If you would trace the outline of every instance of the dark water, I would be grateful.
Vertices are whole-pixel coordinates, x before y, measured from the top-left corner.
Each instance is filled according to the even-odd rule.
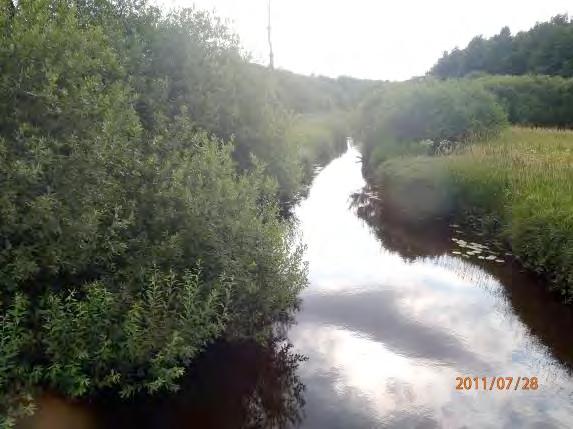
[[[455,226],[441,225],[426,229],[401,226],[398,218],[386,219],[375,194],[365,189],[358,152],[352,148],[317,174],[306,200],[295,210],[307,248],[311,286],[302,294],[302,308],[288,332],[288,341],[278,339],[265,346],[249,343],[216,345],[195,365],[179,394],[121,404],[99,401],[89,404],[71,404],[45,397],[36,418],[24,427],[83,428],[212,428],[300,426],[310,428],[470,428],[573,428],[573,312],[550,295],[536,280],[522,271],[509,255],[496,253],[486,244],[464,236]],[[456,377],[538,377],[538,390],[456,390]]]

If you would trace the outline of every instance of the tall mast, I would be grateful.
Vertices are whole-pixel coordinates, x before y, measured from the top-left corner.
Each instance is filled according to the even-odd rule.
[[[274,57],[272,45],[271,32],[271,0],[268,0],[268,28],[267,26],[268,33],[269,55],[269,67],[270,69],[274,69]]]

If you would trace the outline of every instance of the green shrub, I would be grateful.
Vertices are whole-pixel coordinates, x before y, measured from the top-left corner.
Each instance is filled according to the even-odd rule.
[[[245,64],[232,42],[207,15],[184,11],[176,17],[162,18],[154,8],[133,8],[137,2],[73,2],[61,0],[25,0],[1,15],[0,140],[0,411],[6,425],[23,412],[29,412],[31,396],[46,387],[72,397],[90,395],[102,389],[113,389],[122,395],[176,388],[184,369],[205,346],[220,335],[258,337],[296,304],[297,294],[306,283],[306,274],[292,224],[279,216],[278,193],[291,194],[298,188],[299,152],[284,144],[283,108],[276,106],[262,120],[256,116],[267,107],[260,98],[249,99],[250,83],[246,80],[242,91],[230,77],[210,74],[220,62],[231,64],[244,74]],[[231,99],[227,102],[214,88],[223,81]],[[178,40],[179,58],[169,63],[171,44]],[[240,129],[234,145],[220,139]],[[237,102],[257,104],[252,111]],[[233,89],[242,94],[232,100]]]
[[[535,126],[567,128],[573,128],[573,79],[569,78],[526,75],[528,76],[485,76],[477,79],[487,90],[495,94],[507,112],[509,121],[513,124]]]
[[[360,119],[361,137],[364,144],[364,155],[372,169],[377,167],[370,159],[373,152],[378,151],[377,160],[383,160],[395,155],[401,155],[409,152],[422,153],[422,149],[414,143],[427,139],[437,142],[444,140],[459,142],[486,138],[498,134],[507,123],[505,113],[492,94],[488,93],[479,83],[468,81],[451,81],[443,82],[428,80],[391,84],[386,84],[375,94],[362,104]]]
[[[454,200],[450,192],[451,186],[449,182],[452,178],[439,166],[443,158],[422,156],[393,158],[380,164],[374,174],[377,181],[383,185],[385,202],[392,209],[398,210],[402,220],[410,223],[437,217],[448,216],[452,209]]]
[[[2,376],[0,380],[0,400],[10,408],[1,410],[7,414],[18,414],[19,408],[27,407],[26,400],[40,385],[46,385],[62,394],[72,397],[85,396],[106,388],[115,388],[125,397],[140,391],[152,393],[160,389],[176,389],[178,380],[185,371],[185,366],[223,329],[226,317],[225,283],[207,288],[200,283],[198,271],[185,273],[179,281],[173,272],[163,274],[153,269],[145,278],[137,293],[126,291],[112,292],[100,282],[86,284],[83,288],[62,293],[48,292],[39,298],[33,314],[29,299],[19,294],[14,297],[1,322],[4,346],[1,358]]]
[[[292,248],[288,224],[279,219],[273,184],[258,171],[238,177],[230,156],[231,148],[211,142],[203,135],[197,135],[190,141],[191,149],[171,152],[161,163],[158,157],[141,158],[139,174],[146,180],[121,181],[122,187],[108,203],[110,208],[97,203],[97,194],[84,196],[82,210],[76,213],[68,197],[78,195],[58,183],[51,183],[52,191],[48,205],[21,206],[11,200],[14,213],[10,223],[3,223],[5,242],[11,245],[2,251],[3,302],[10,303],[14,299],[11,291],[21,291],[35,302],[33,312],[45,313],[44,320],[28,316],[27,335],[43,346],[19,355],[16,368],[32,366],[35,361],[46,362],[46,368],[35,366],[33,380],[70,395],[85,395],[105,386],[109,378],[133,368],[141,372],[147,365],[153,365],[142,382],[148,391],[171,386],[188,360],[224,329],[235,335],[255,335],[294,304],[298,293],[305,283],[305,273],[301,270],[300,249]],[[185,291],[178,283],[199,259],[202,263],[201,294],[187,293],[188,305],[201,308],[203,296],[213,296],[223,278],[228,296],[225,307],[214,304],[216,295],[211,298],[204,317],[197,311],[185,321],[188,332],[174,322],[183,318],[181,311],[168,305],[185,302],[181,296],[168,294]],[[136,340],[138,352],[126,355],[121,352],[130,349],[129,332],[140,312],[146,320],[164,305],[164,309],[152,321],[138,327],[146,336]],[[169,281],[149,280],[148,272],[153,269],[170,276]],[[118,379],[122,392],[131,392],[129,377]],[[163,303],[139,302],[141,296],[153,301],[153,291]],[[23,183],[11,179],[5,186],[22,188]],[[38,217],[43,227],[29,225],[32,217]],[[79,186],[82,182],[81,176],[67,178]],[[122,323],[121,315],[127,315],[133,318]],[[193,351],[178,351],[182,344]],[[26,231],[25,240],[20,239],[20,231]],[[65,349],[72,355],[57,355]],[[130,211],[117,210],[124,204]],[[105,334],[107,324],[113,332]],[[113,178],[105,177],[110,187]],[[92,207],[84,204],[94,200]],[[40,164],[39,169],[51,167]]]

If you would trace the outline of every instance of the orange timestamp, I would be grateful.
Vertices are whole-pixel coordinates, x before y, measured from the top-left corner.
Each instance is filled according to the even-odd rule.
[[[493,376],[491,377],[456,377],[455,390],[485,390],[489,391],[518,390],[537,390],[539,387],[538,377],[525,377],[521,376],[517,377],[507,377]]]

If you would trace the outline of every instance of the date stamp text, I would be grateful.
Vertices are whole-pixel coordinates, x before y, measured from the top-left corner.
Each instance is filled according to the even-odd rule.
[[[517,377],[508,377],[492,376],[490,377],[456,377],[455,390],[482,390],[486,391],[527,390],[537,390],[539,387],[538,377],[525,377],[521,376]]]

